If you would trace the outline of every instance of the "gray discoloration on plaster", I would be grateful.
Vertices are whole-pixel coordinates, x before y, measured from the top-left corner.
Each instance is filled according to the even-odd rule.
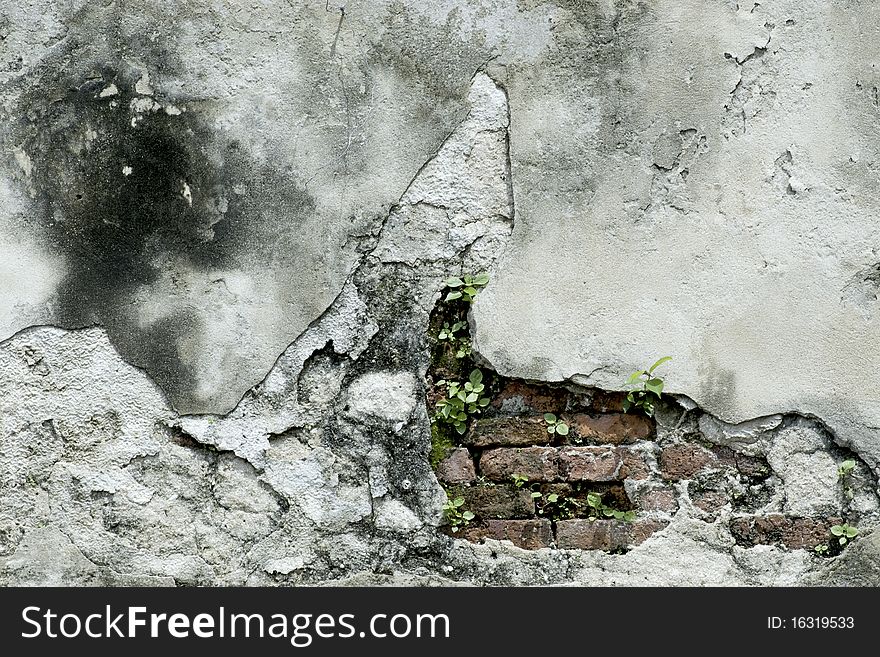
[[[381,222],[420,167],[467,114],[470,79],[487,56],[483,43],[465,42],[451,26],[436,25],[423,15],[360,2],[347,8],[346,21],[317,1],[242,8],[223,16],[211,3],[141,3],[123,9],[115,3],[85,3],[75,11],[59,6],[47,9],[48,19],[63,25],[58,42],[3,79],[3,111],[0,240],[5,263],[0,333],[4,337],[37,322],[72,328],[101,324],[125,359],[147,370],[181,413],[227,412],[269,369],[282,350],[331,304],[360,256],[357,240]],[[6,11],[12,41],[4,40],[4,49],[27,37],[28,12]],[[431,30],[431,50],[423,36]]]
[[[777,495],[760,501],[765,512],[820,513],[840,504],[836,463],[854,456],[852,519],[867,528],[878,520],[875,466],[877,411],[863,393],[873,374],[853,357],[873,354],[876,253],[870,221],[852,229],[871,209],[873,119],[859,109],[875,85],[864,40],[841,36],[834,51],[811,21],[839,24],[851,9],[780,2],[735,9],[732,3],[529,1],[273,1],[233,9],[210,2],[58,3],[0,1],[0,335],[0,584],[383,584],[787,585],[838,578],[804,550],[738,546],[728,528],[730,504],[710,520],[688,501],[688,481],[677,485],[683,503],[668,526],[625,555],[561,550],[523,551],[506,542],[467,543],[438,532],[444,494],[429,464],[430,428],[423,379],[429,365],[428,320],[445,276],[489,270],[492,280],[475,307],[479,354],[506,374],[616,386],[623,374],[661,352],[676,356],[668,371],[671,388],[691,395],[659,409],[659,441],[702,440],[772,462]],[[794,375],[779,387],[767,371],[768,354],[752,354],[757,327]],[[807,330],[833,319],[815,338],[810,372],[791,364]],[[839,568],[874,552],[869,541]],[[861,134],[848,162],[837,159]]]

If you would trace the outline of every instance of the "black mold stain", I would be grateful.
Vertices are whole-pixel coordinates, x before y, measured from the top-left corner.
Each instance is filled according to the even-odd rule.
[[[200,313],[176,311],[146,325],[138,316],[143,289],[164,276],[164,285],[186,291],[181,273],[246,268],[263,257],[268,263],[294,257],[299,224],[314,212],[314,201],[293,179],[269,164],[258,164],[244,145],[213,129],[214,110],[210,102],[179,103],[160,94],[163,68],[129,64],[121,57],[87,65],[69,57],[65,63],[72,68],[53,75],[42,72],[43,79],[27,91],[6,132],[33,163],[31,180],[24,180],[35,205],[27,230],[35,232],[53,252],[63,255],[68,268],[53,305],[53,323],[68,329],[98,324],[104,326],[123,359],[147,370],[181,412],[201,407],[206,401],[197,397],[197,374],[184,355],[186,338],[201,331]]]

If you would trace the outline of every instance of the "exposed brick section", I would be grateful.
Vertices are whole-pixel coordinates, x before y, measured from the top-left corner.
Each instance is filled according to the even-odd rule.
[[[744,454],[735,454],[735,464],[739,472],[745,475],[755,477],[765,477],[770,474],[771,469],[767,461],[763,458],[743,455]]]
[[[595,482],[578,482],[578,484],[564,483],[546,483],[531,487],[536,489],[545,496],[554,493],[561,498],[570,498],[579,502],[581,506],[571,505],[570,509],[577,518],[585,518],[596,513],[587,503],[587,497],[589,493],[599,493],[602,497],[603,503],[615,509],[626,511],[633,509],[633,505],[626,493],[624,486],[619,483]]]
[[[602,482],[620,479],[620,470],[623,464],[621,457],[616,449],[599,447],[565,447],[559,449],[559,470],[561,478],[571,481],[593,481]]]
[[[517,519],[534,517],[534,502],[529,490],[519,489],[504,485],[497,486],[475,486],[461,489],[457,492],[464,497],[466,501],[465,508],[475,513],[482,519],[499,519],[510,518]]]
[[[672,514],[676,512],[679,507],[675,491],[670,487],[662,487],[645,491],[640,494],[637,501],[639,508],[645,511],[657,511]]]
[[[633,546],[642,544],[655,533],[665,528],[669,523],[665,521],[650,519],[638,520],[630,524],[630,539]]]
[[[591,444],[626,444],[648,439],[653,435],[653,425],[645,416],[618,413],[613,414],[598,415],[576,414],[570,420],[571,431],[569,442],[576,438]]]
[[[477,541],[489,538],[508,540],[526,549],[551,547],[616,551],[631,549],[665,526],[671,516],[680,512],[679,489],[684,482],[696,516],[707,523],[716,520],[724,509],[737,515],[727,523],[739,546],[774,545],[790,549],[811,548],[830,539],[830,527],[841,522],[840,518],[824,517],[797,518],[778,513],[761,515],[761,510],[780,495],[779,484],[765,456],[748,456],[732,449],[685,436],[676,444],[656,440],[655,420],[638,413],[621,413],[625,394],[596,390],[577,393],[558,387],[491,378],[492,402],[482,415],[472,420],[465,436],[447,435],[459,446],[437,465],[437,474],[451,496],[464,496],[466,509],[477,515],[470,525],[451,535]],[[603,503],[614,510],[635,511],[635,521],[630,523],[598,514],[587,502],[589,493],[601,494]],[[569,435],[548,434],[543,413],[555,413],[569,425]],[[511,483],[514,475],[525,476],[529,481],[519,490]],[[430,404],[438,392],[433,387],[428,392]],[[558,496],[556,503],[546,500],[551,493]],[[533,499],[533,491],[543,494]]]
[[[557,525],[557,547],[564,549],[590,549],[613,550],[625,549],[642,543],[652,534],[666,526],[663,522],[652,520],[641,520],[631,523],[614,520],[597,520],[593,521],[576,519],[559,521]]]
[[[641,480],[649,478],[651,474],[651,469],[646,460],[644,453],[637,449],[623,446],[616,449],[622,463],[621,471],[619,475],[621,479],[628,479]]]
[[[592,410],[602,413],[623,413],[623,402],[626,397],[626,393],[609,391],[595,390],[591,404]]]
[[[689,479],[701,471],[708,468],[716,462],[716,457],[712,452],[699,445],[688,443],[670,445],[661,451],[659,462],[661,473],[664,478],[672,480]]]
[[[544,386],[528,384],[520,381],[509,381],[493,399],[492,406],[512,414],[531,413],[552,413],[557,414],[564,410],[569,392],[564,389],[555,389]]]
[[[711,449],[714,458],[713,467],[723,467],[732,469],[736,467],[736,453],[728,447],[722,446],[716,446]]]
[[[483,526],[469,528],[463,533],[463,537],[475,542],[486,538],[511,541],[514,545],[526,549],[538,549],[551,546],[553,538],[551,522],[544,519],[535,519],[531,520],[487,520]]]
[[[447,457],[437,465],[437,475],[440,480],[447,483],[456,484],[472,482],[476,477],[474,465],[469,451],[465,448],[458,448],[451,451]]]
[[[542,416],[528,416],[508,418],[480,418],[474,422],[471,429],[464,439],[464,443],[475,448],[484,448],[496,446],[518,446],[545,445],[549,443],[551,438]]]
[[[694,505],[703,511],[709,513],[713,513],[718,511],[728,503],[728,497],[726,493],[722,491],[710,490],[705,490],[692,494],[691,498]]]
[[[480,473],[493,481],[510,481],[515,474],[522,475],[533,481],[555,481],[558,477],[557,449],[550,447],[528,447],[524,448],[495,448],[483,452],[480,459]]]
[[[778,514],[771,514],[766,516],[747,516],[733,519],[730,524],[730,530],[739,545],[752,546],[760,544],[780,544],[792,549],[803,548],[811,548],[827,540],[830,535],[830,527],[843,521],[839,518],[793,518]]]

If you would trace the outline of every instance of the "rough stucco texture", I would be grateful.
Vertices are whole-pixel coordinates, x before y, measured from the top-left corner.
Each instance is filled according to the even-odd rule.
[[[877,7],[869,3],[673,1],[638,3],[570,3],[572,10],[557,26],[554,45],[539,60],[512,67],[508,82],[512,120],[511,158],[518,227],[492,287],[476,306],[477,342],[480,353],[501,372],[514,376],[618,387],[629,371],[641,369],[663,354],[674,357],[667,384],[727,421],[738,422],[772,413],[792,411],[819,416],[844,440],[880,466],[878,375],[872,364],[880,358],[880,316],[878,310],[877,89]]]
[[[689,503],[687,480],[677,484],[681,505],[666,527],[626,554],[556,549],[524,551],[503,540],[471,544],[440,531],[445,494],[430,466],[431,434],[425,377],[430,365],[429,319],[447,275],[488,270],[492,278],[470,313],[476,360],[507,377],[614,389],[629,371],[669,353],[668,389],[679,395],[658,409],[657,440],[696,440],[767,458],[780,478],[760,513],[818,514],[840,503],[836,467],[843,456],[859,459],[853,508],[865,535],[879,516],[875,473],[880,465],[880,405],[876,400],[878,343],[877,114],[878,11],[872,3],[579,0],[183,1],[0,1],[0,584],[399,584],[775,585],[875,581],[875,537],[831,560],[777,545],[741,546],[730,533],[730,505],[710,519]]]

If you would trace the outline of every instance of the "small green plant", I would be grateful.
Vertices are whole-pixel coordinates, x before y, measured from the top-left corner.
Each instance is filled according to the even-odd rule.
[[[825,543],[821,543],[813,548],[817,555],[824,556],[828,554],[829,550],[829,546]]]
[[[598,517],[608,517],[627,522],[631,522],[635,519],[636,515],[634,511],[623,511],[615,509],[604,504],[602,500],[602,495],[591,491],[587,496],[587,503],[590,509],[590,519],[594,520]]]
[[[478,293],[489,281],[489,275],[485,273],[474,275],[466,274],[461,277],[450,277],[445,281],[446,287],[450,289],[445,298],[447,302],[461,299],[468,303],[472,303]]]
[[[467,333],[468,322],[462,320],[451,324],[445,322],[438,334],[438,341],[447,343],[451,345],[455,348],[455,358],[460,359],[465,358],[471,354],[471,343]],[[463,331],[465,335],[459,335]]]
[[[463,384],[457,381],[439,380],[436,385],[446,386],[446,396],[439,400],[436,405],[438,410],[435,415],[435,419],[453,426],[459,435],[466,433],[468,417],[480,413],[482,409],[489,405],[490,399],[482,395],[486,386],[482,383],[483,375],[479,369],[474,369],[470,374],[468,381]]]
[[[654,374],[655,370],[666,362],[671,360],[672,356],[665,356],[657,360],[649,369],[637,371],[630,375],[625,384],[631,388],[623,402],[623,411],[628,413],[631,408],[639,408],[649,417],[653,416],[655,402],[661,398],[664,385],[664,380]]]
[[[858,535],[858,529],[845,523],[841,525],[835,525],[830,528],[830,531],[833,536],[838,537],[838,541],[841,546],[846,545],[848,541],[854,538]]]
[[[451,528],[452,532],[456,532],[462,527],[466,526],[475,518],[475,514],[467,510],[461,510],[466,500],[462,497],[458,496],[453,499],[448,499],[442,508],[445,517]]]
[[[547,425],[547,431],[551,434],[557,434],[561,436],[566,436],[569,432],[569,426],[564,422],[551,413],[546,413],[542,416]]]
[[[438,334],[438,340],[443,341],[455,342],[457,340],[461,338],[455,334],[467,328],[467,321],[459,321],[454,323],[450,326],[448,322],[444,324]]]
[[[512,478],[515,488],[521,488],[529,481],[528,477],[518,474],[513,474]]]
[[[837,471],[838,480],[843,484],[845,496],[852,501],[854,494],[852,487],[851,477],[856,464],[855,460],[851,460],[846,460],[839,464]]]
[[[575,517],[577,510],[582,504],[576,499],[566,496],[562,496],[557,493],[553,493],[543,494],[538,491],[533,491],[532,496],[536,504],[536,513],[541,516],[556,520],[569,519]]]

